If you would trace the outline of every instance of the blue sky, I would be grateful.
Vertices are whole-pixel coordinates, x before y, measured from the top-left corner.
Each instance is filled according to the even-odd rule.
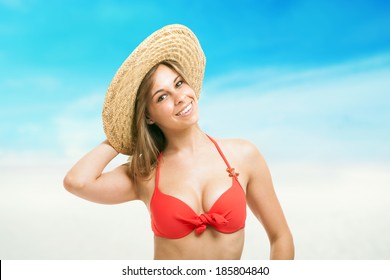
[[[308,134],[321,129],[336,139],[359,137],[359,133],[374,129],[374,133],[366,135],[367,143],[381,135],[384,142],[389,140],[388,90],[385,78],[390,68],[390,4],[386,1],[238,1],[66,1],[0,0],[0,125],[0,154],[40,152],[61,155],[75,155],[90,148],[103,138],[100,116],[105,91],[117,68],[138,43],[155,30],[169,23],[181,23],[190,27],[197,35],[207,56],[207,65],[203,96],[207,115],[215,109],[210,107],[214,99],[223,97],[227,104],[237,99],[238,95],[244,100],[252,95],[271,99],[267,107],[250,119],[264,131],[271,126],[290,129],[297,126]],[[232,135],[228,128],[207,119],[202,122],[212,135],[215,129],[222,136],[251,137],[253,123],[243,127],[242,135]],[[368,77],[375,79],[366,82],[375,83],[375,92],[365,91],[357,101],[351,89]],[[337,95],[320,92],[328,87],[334,92],[337,82],[345,90]],[[301,96],[306,88],[312,88],[308,99]],[[293,109],[286,105],[287,101],[296,103],[300,109]],[[321,105],[327,103],[329,109],[320,114]],[[252,136],[255,142],[266,135]],[[242,117],[235,120],[242,123],[249,122]],[[295,130],[295,138],[305,137]],[[361,115],[363,108],[368,117]],[[386,144],[383,148],[389,154]]]

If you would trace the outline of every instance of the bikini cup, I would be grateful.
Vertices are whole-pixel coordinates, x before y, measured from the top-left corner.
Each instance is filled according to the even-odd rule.
[[[227,166],[227,171],[232,180],[232,184],[214,203],[208,212],[199,215],[187,204],[181,200],[173,196],[162,193],[159,188],[160,163],[163,155],[160,152],[156,174],[156,179],[154,192],[150,204],[152,229],[155,235],[158,236],[172,239],[181,238],[195,230],[196,234],[201,234],[206,230],[207,226],[211,226],[218,231],[224,233],[232,233],[244,228],[246,217],[246,200],[245,193],[237,178],[238,174],[230,166],[224,155],[215,140],[209,137],[216,147]]]

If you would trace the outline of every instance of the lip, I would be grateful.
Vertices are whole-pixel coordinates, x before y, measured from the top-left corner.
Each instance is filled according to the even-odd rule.
[[[180,117],[184,117],[190,115],[192,111],[193,107],[193,105],[192,100],[191,102],[183,107],[176,115],[176,116]],[[187,110],[184,114],[183,111],[184,111]],[[188,110],[186,109],[189,108]]]

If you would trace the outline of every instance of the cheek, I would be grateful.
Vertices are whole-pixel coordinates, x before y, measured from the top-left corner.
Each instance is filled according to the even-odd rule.
[[[194,91],[191,87],[187,85],[184,90],[186,95],[192,98],[196,98],[196,95]]]
[[[149,105],[147,108],[151,119],[156,121],[163,117],[172,112],[173,108],[173,106],[168,102],[162,102],[161,104],[157,104]]]
[[[156,119],[156,115],[157,111],[154,105],[152,104],[148,104],[147,108],[146,106],[147,111],[145,112],[147,112],[147,116],[151,119],[153,120]]]

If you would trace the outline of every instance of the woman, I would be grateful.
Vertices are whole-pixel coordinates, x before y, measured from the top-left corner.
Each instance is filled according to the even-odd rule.
[[[196,36],[187,28],[181,25],[168,25],[154,33],[142,42],[120,67],[108,89],[103,110],[103,122],[107,139],[79,160],[65,176],[64,185],[67,190],[78,196],[98,203],[113,204],[142,199],[150,213],[155,246],[154,259],[240,259],[244,245],[246,204],[263,225],[269,237],[271,246],[270,259],[293,259],[294,248],[291,234],[273,188],[271,178],[265,161],[255,146],[245,140],[217,140],[205,134],[198,125],[198,103],[205,66],[205,57]],[[105,167],[120,153],[131,155],[129,162],[109,172],[103,173]]]

